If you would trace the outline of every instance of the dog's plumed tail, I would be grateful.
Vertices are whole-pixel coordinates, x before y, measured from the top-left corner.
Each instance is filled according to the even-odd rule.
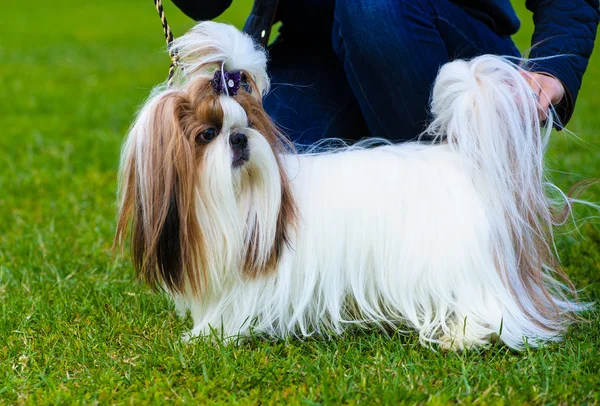
[[[573,314],[585,307],[575,301],[575,291],[572,284],[560,266],[554,252],[553,235],[555,204],[545,192],[553,187],[544,177],[544,152],[552,127],[551,113],[543,127],[538,117],[539,102],[517,66],[504,58],[486,55],[467,61],[455,61],[442,67],[433,90],[432,101],[433,120],[426,133],[441,140],[446,140],[450,147],[462,156],[474,175],[476,186],[485,199],[491,233],[491,244],[498,273],[514,300],[514,308],[509,312],[528,337],[539,337],[542,341],[556,339],[573,318]],[[503,332],[503,340],[510,340],[510,332]],[[561,204],[570,204],[566,198]]]
[[[206,21],[196,25],[183,36],[174,41],[173,46],[178,55],[183,74],[183,81],[188,80],[197,75],[212,75],[216,69],[222,68],[228,71],[243,71],[251,80],[257,91],[255,96],[259,99],[268,91],[270,83],[266,70],[267,61],[265,51],[246,34],[242,33],[231,25]]]

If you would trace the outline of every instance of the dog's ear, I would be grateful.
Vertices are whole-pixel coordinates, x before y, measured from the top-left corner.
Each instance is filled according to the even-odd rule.
[[[180,292],[184,286],[186,270],[197,269],[196,264],[200,257],[193,247],[198,247],[199,229],[194,213],[194,185],[196,173],[196,154],[194,140],[186,137],[181,127],[181,118],[188,102],[180,93],[168,91],[154,96],[143,107],[129,133],[127,141],[123,149],[120,174],[120,203],[115,244],[122,246],[130,224],[132,229],[131,240],[134,266],[140,278],[152,286],[160,286],[174,292]],[[191,288],[196,291],[200,282],[193,278],[189,282]]]

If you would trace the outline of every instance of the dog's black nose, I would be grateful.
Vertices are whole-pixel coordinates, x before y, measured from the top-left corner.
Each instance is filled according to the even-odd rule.
[[[242,133],[234,133],[230,135],[230,143],[233,148],[242,150],[246,148],[248,143],[248,140],[246,135]]]

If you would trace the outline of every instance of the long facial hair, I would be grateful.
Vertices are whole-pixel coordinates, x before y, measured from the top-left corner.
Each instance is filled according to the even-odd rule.
[[[134,266],[140,278],[152,286],[161,286],[172,292],[199,295],[210,291],[217,292],[232,278],[248,277],[255,278],[272,271],[294,224],[296,210],[288,180],[279,157],[286,148],[276,127],[263,110],[260,99],[260,91],[253,80],[246,73],[249,89],[241,89],[235,97],[214,94],[207,76],[194,77],[187,85],[175,90],[160,90],[153,95],[139,113],[123,149],[120,173],[120,204],[115,245],[122,246],[130,228]],[[235,131],[242,132],[248,138],[249,160],[240,167],[233,167],[230,136]],[[200,136],[209,128],[217,129],[218,135],[208,142]]]

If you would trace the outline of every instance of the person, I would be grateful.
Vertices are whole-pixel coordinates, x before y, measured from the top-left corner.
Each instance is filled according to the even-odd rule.
[[[265,109],[294,143],[308,145],[325,138],[338,138],[353,141],[369,136],[385,138],[394,141],[404,141],[416,138],[427,125],[430,92],[440,65],[457,58],[469,58],[482,54],[492,54],[519,57],[520,53],[510,37],[519,30],[520,22],[509,0],[256,0],[243,30],[265,46],[273,23],[282,22],[277,39],[268,48],[272,90],[264,99]],[[549,104],[554,106],[560,125],[565,125],[572,115],[585,71],[593,48],[600,15],[598,0],[526,0],[526,7],[532,12],[535,28],[525,76],[538,96],[542,107],[541,115],[548,114]],[[231,5],[232,0],[171,0],[187,15],[196,20],[214,19]]]

